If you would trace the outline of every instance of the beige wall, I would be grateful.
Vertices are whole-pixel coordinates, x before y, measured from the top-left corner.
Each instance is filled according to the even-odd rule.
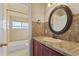
[[[45,9],[46,11],[45,7],[46,9],[46,4],[42,3],[34,3],[30,6],[32,6],[31,10],[32,8],[32,36],[43,36],[44,34],[44,27],[45,15]],[[40,23],[37,23],[37,20],[40,20]]]
[[[42,3],[32,3],[31,7],[32,6],[31,10],[32,8],[32,21],[35,22],[39,19],[41,22],[44,22],[45,18],[45,10],[46,4]]]

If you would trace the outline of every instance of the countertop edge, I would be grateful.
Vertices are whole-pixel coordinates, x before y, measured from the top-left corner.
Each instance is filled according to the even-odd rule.
[[[58,52],[66,56],[73,56],[71,52],[70,54],[67,50],[64,50],[58,47],[52,46],[54,47],[50,47],[50,45],[48,44],[46,44],[43,42],[34,38],[31,39],[35,40],[44,45],[51,49],[53,49]]]

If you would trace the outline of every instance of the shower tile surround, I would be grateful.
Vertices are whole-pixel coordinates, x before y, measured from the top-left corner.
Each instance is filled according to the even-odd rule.
[[[73,15],[73,18],[71,26],[68,30],[68,31],[63,34],[58,35],[58,37],[62,39],[62,40],[66,40],[71,41],[79,42],[79,14],[75,14],[77,15]],[[48,36],[53,37],[53,35],[51,34],[53,34],[50,30],[48,24],[48,22],[40,23],[40,24],[33,22],[32,23],[33,26],[32,30],[33,34],[33,38],[35,36]],[[47,31],[47,32],[44,31],[48,30]]]

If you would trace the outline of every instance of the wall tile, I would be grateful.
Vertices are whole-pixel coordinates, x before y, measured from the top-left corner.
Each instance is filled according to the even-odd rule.
[[[43,36],[44,34],[44,23],[42,23],[32,22],[32,35],[35,36]]]
[[[78,14],[73,16],[73,20],[71,26],[68,31],[63,34],[57,36],[63,40],[73,41],[78,42],[79,42],[79,14]],[[48,22],[38,24],[34,22],[33,22],[32,26],[33,24],[33,28],[31,29],[33,29],[32,33],[33,31],[33,36],[48,36],[53,37],[53,35],[51,34],[53,34],[50,30],[48,24]],[[47,33],[45,32],[47,29]]]

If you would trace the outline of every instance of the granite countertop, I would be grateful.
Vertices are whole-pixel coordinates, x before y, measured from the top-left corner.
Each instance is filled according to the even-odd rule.
[[[52,49],[53,49],[58,52],[64,54],[62,55],[71,56],[79,56],[79,43],[77,42],[67,41],[65,40],[55,39],[51,37],[46,37],[42,36],[44,37],[41,36],[39,37],[33,37],[33,39],[41,43],[42,44],[43,44]]]

